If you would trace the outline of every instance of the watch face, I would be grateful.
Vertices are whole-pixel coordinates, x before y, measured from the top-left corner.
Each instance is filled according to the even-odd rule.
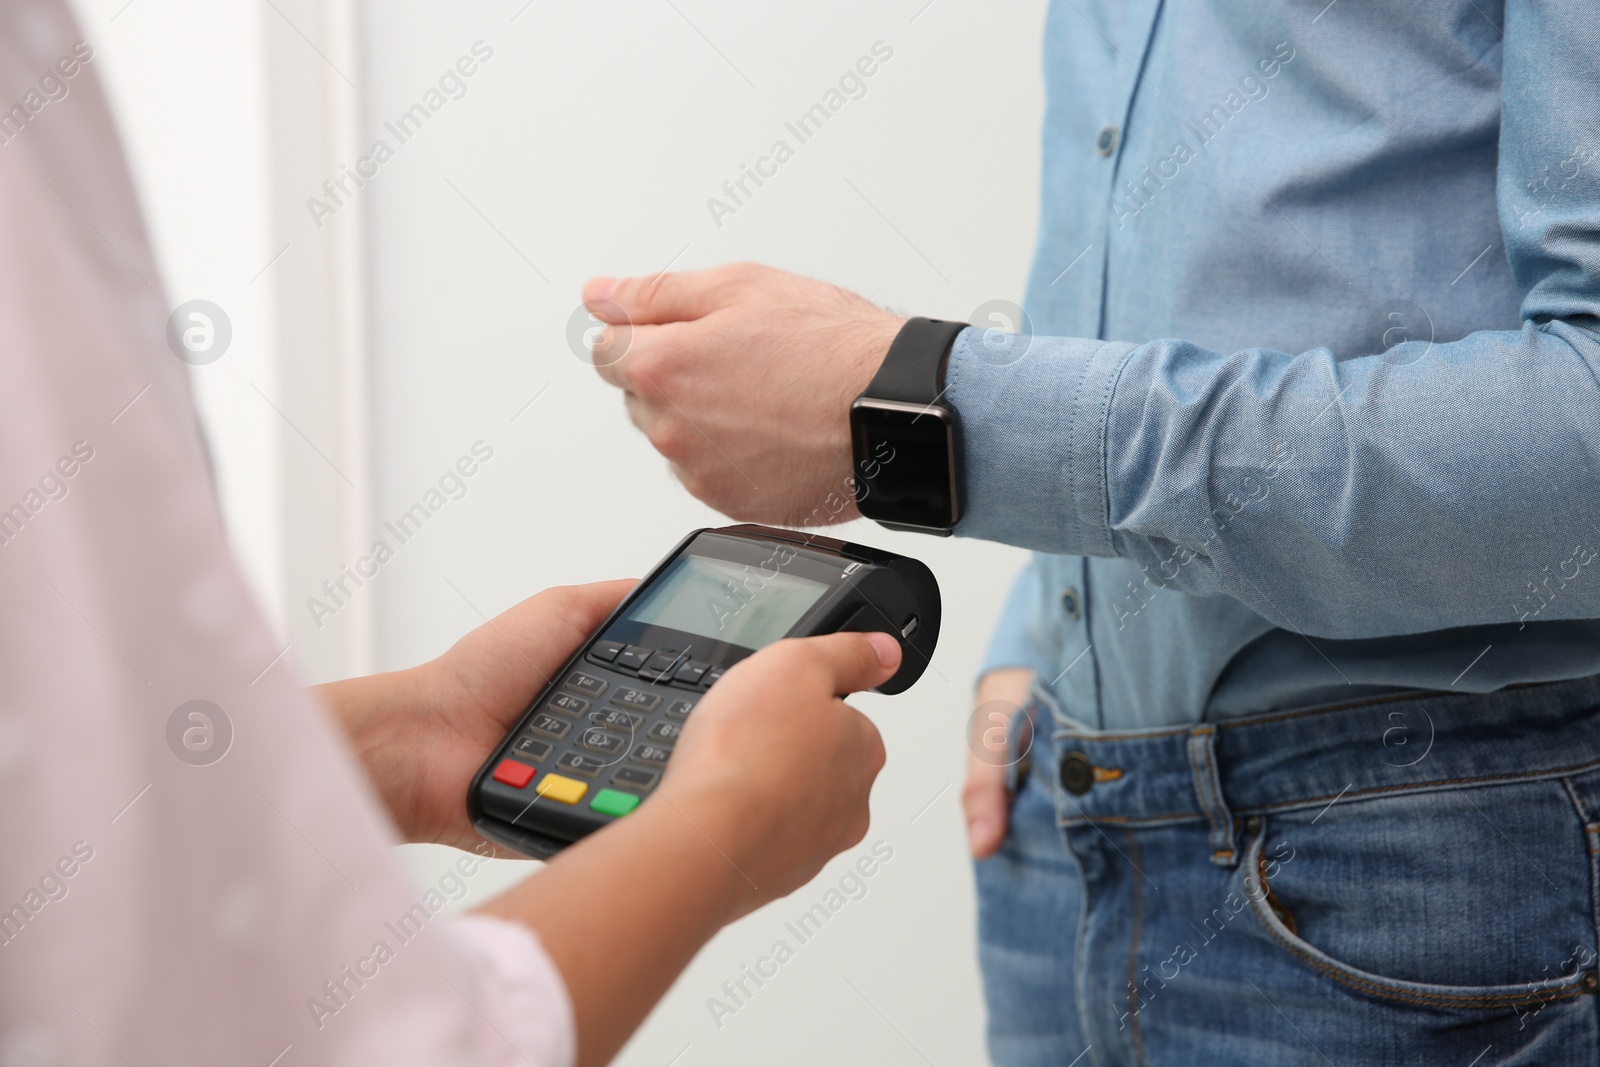
[[[851,416],[858,503],[863,515],[882,523],[947,531],[959,517],[954,413],[945,408],[861,397],[852,405]]]

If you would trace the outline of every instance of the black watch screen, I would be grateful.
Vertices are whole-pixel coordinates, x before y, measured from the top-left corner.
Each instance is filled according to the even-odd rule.
[[[947,535],[960,518],[959,481],[959,434],[954,411],[946,407],[861,396],[853,403],[850,414],[858,505],[863,515],[888,527]]]

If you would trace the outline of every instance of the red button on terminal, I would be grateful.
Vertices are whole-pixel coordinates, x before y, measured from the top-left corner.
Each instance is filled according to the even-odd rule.
[[[511,759],[504,759],[496,768],[492,776],[494,780],[511,786],[518,789],[524,788],[532,780],[536,773],[535,768]]]

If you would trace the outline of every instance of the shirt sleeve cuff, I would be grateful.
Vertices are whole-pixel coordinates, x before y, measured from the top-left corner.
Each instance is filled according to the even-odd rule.
[[[573,1067],[576,1060],[576,1036],[573,1009],[565,982],[535,934],[518,923],[483,915],[463,915],[451,924],[457,938],[474,963],[478,978],[475,1006],[513,1049],[517,1058],[506,1062],[531,1064],[540,1067]]]
[[[1030,560],[1014,581],[978,671],[978,679],[993,670],[1006,667],[1021,667],[1038,671],[1039,657],[1029,628],[1032,614],[1029,609],[1036,590],[1036,576],[1034,563]]]
[[[1108,520],[1106,428],[1113,389],[1133,344],[1068,338],[1039,337],[970,327],[957,336],[946,370],[946,399],[959,415],[964,458],[963,515],[954,533],[1059,554],[1114,556]]]

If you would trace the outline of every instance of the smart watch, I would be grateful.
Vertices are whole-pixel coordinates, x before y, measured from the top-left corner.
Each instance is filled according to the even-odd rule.
[[[888,528],[948,536],[961,517],[961,464],[959,424],[955,410],[942,402],[944,370],[954,339],[968,324],[912,317],[901,329],[865,392],[853,401],[850,412],[856,501],[862,514]]]

